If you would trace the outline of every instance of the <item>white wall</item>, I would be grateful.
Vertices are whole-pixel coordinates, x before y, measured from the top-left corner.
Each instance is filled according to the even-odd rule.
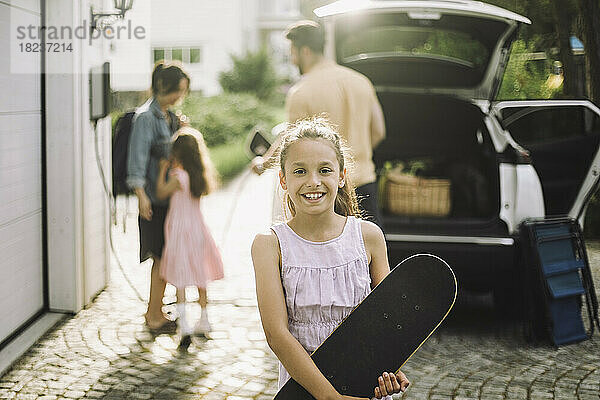
[[[108,283],[110,259],[109,233],[110,227],[110,212],[109,199],[105,191],[100,174],[96,157],[94,132],[89,120],[89,109],[88,105],[89,93],[89,70],[102,64],[107,60],[109,41],[105,40],[94,40],[91,45],[86,45],[82,54],[81,65],[81,102],[84,106],[81,122],[82,142],[83,216],[83,249],[84,253],[83,284],[84,304],[88,304]],[[109,117],[99,121],[97,127],[98,152],[108,188],[112,186],[111,151],[112,141],[111,122]],[[88,18],[89,9],[83,8],[80,18]],[[108,8],[113,4],[112,0],[104,2]],[[99,0],[93,3],[103,3]]]
[[[151,13],[152,11],[151,2],[147,0],[141,1],[134,1],[133,8],[127,12],[125,19],[116,23],[114,27],[118,29],[121,26],[129,27],[129,22],[131,22],[131,27],[142,27],[144,30],[144,39],[138,39],[133,34],[123,35],[118,39],[109,40],[109,50],[108,55],[111,63],[112,71],[112,86],[114,90],[123,91],[133,90],[136,91],[145,90],[150,87],[150,77],[153,66],[151,50],[151,40],[152,36],[151,19]]]
[[[256,49],[258,45],[257,12],[257,0],[227,0],[213,1],[179,0],[175,2],[167,0],[135,1],[132,12],[127,14],[126,19],[131,19],[134,26],[140,25],[147,27],[148,40],[132,42],[122,38],[113,40],[111,55],[116,74],[113,84],[113,89],[119,91],[148,89],[150,85],[150,76],[153,65],[152,47],[200,47],[202,51],[202,62],[198,64],[185,64],[184,68],[192,77],[192,90],[202,90],[206,95],[218,94],[221,90],[218,81],[218,73],[231,67],[230,54],[242,54],[248,49]]]
[[[152,47],[199,45],[202,49],[202,63],[190,65],[185,69],[192,75],[191,89],[196,90],[202,90],[208,95],[220,92],[218,82],[218,73],[230,66],[230,53],[241,54],[250,38],[244,34],[243,8],[242,4],[244,0],[226,0],[214,1],[180,0],[176,3],[168,0],[153,0],[151,16],[152,20]]]
[[[153,65],[153,56],[152,49],[158,47],[200,47],[202,51],[202,62],[198,64],[184,64],[184,68],[190,74],[192,81],[192,90],[201,90],[207,95],[218,94],[221,90],[218,81],[219,73],[231,67],[230,54],[241,55],[248,50],[258,50],[263,32],[276,32],[267,35],[267,45],[275,44],[274,53],[280,72],[287,74],[290,70],[286,65],[287,43],[282,37],[282,32],[289,24],[302,18],[299,9],[299,0],[223,0],[217,1],[179,0],[175,2],[167,0],[134,1],[133,9],[126,15],[126,20],[115,25],[124,24],[131,20],[133,26],[142,26],[146,28],[147,40],[131,40],[123,37],[111,41],[110,57],[114,67],[113,89],[117,91],[140,91],[150,88],[150,76]]]
[[[49,274],[50,309],[77,312],[107,284],[109,259],[108,232],[108,205],[97,170],[94,152],[94,133],[89,122],[88,95],[89,68],[103,63],[106,43],[101,40],[93,41],[91,45],[86,40],[72,39],[73,51],[47,56],[46,98],[47,178]],[[46,16],[47,25],[61,26],[66,25],[77,26],[89,19],[90,1],[66,0],[53,0]],[[100,153],[109,182],[110,132],[109,123],[100,123],[99,127]],[[97,9],[103,8],[101,2],[93,3]]]

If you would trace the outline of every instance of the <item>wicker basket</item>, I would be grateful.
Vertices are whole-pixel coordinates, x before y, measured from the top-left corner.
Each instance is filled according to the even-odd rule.
[[[392,214],[410,216],[428,216],[443,217],[448,215],[450,211],[450,191],[451,185],[449,180],[418,177],[411,175],[405,174],[392,170],[386,174],[385,178],[383,200],[384,198],[384,207],[386,211]]]

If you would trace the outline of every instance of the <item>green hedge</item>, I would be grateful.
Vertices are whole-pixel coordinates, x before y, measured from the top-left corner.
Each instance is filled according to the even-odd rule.
[[[282,106],[276,106],[260,101],[255,95],[244,93],[224,93],[218,96],[208,97],[193,94],[188,96],[180,109],[191,119],[191,125],[202,133],[208,146],[212,147],[229,143],[236,143],[247,135],[254,127],[258,126],[266,132],[285,118]]]
[[[219,83],[225,92],[234,93],[252,93],[262,100],[267,101],[273,98],[282,82],[282,78],[279,77],[274,67],[272,58],[269,53],[266,47],[262,47],[261,49],[255,52],[247,52],[241,56],[231,55],[232,67],[230,70],[221,72],[219,76]]]
[[[285,119],[285,113],[282,105],[269,104],[260,100],[252,94],[238,94],[224,93],[220,95],[211,97],[205,97],[200,93],[192,93],[186,99],[182,105],[173,107],[173,110],[180,110],[190,118],[192,126],[202,132],[210,152],[214,164],[222,180],[227,181],[241,171],[248,164],[249,159],[245,152],[244,145],[247,135],[254,127],[258,127],[265,132],[270,132],[271,128]],[[127,110],[113,110],[111,114],[113,126],[113,134],[117,119]]]
[[[249,162],[249,159],[245,151],[245,140],[242,139],[235,142],[225,144],[210,148],[209,149],[210,157],[219,175],[221,182],[226,182],[235,176],[244,169]]]

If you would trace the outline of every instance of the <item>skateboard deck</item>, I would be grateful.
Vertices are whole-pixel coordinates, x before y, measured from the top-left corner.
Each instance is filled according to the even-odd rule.
[[[453,307],[457,292],[457,282],[452,269],[439,257],[427,254],[417,254],[406,259],[397,265],[390,273],[342,322],[331,334],[310,356],[323,374],[341,394],[371,398],[379,376],[385,371],[398,371],[440,325]],[[300,400],[315,399],[299,384],[291,378],[275,396],[274,400]]]

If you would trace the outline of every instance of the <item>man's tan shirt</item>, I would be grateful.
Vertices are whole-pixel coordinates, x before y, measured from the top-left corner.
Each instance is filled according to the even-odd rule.
[[[288,92],[286,100],[286,106],[289,123],[299,119],[324,114],[337,126],[339,132],[351,149],[354,160],[354,167],[351,173],[351,179],[356,187],[376,181],[375,167],[372,159],[371,126],[374,102],[378,102],[373,85],[365,76],[351,69],[340,66],[330,60],[323,60],[302,77]]]

